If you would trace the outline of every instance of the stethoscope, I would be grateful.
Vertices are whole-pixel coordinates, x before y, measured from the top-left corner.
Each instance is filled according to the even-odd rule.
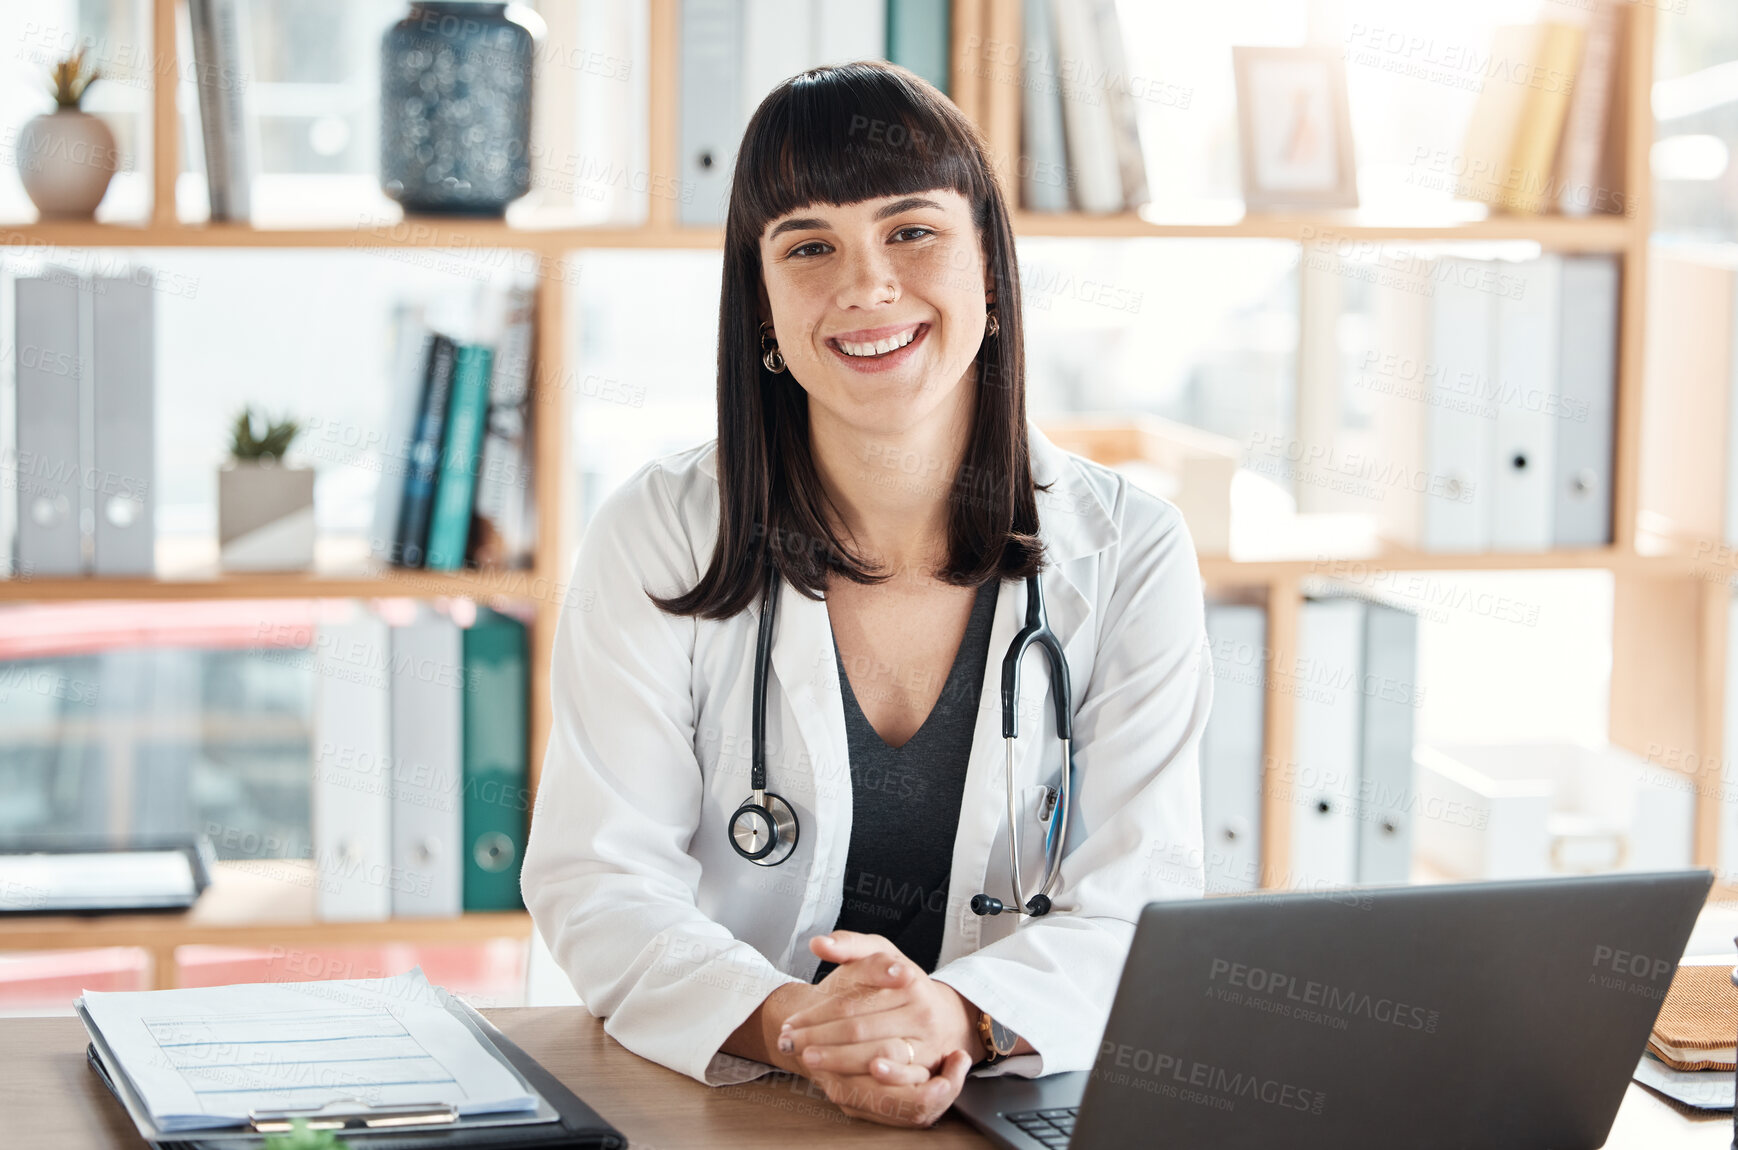
[[[1010,644],[1002,665],[1001,698],[1009,826],[1009,842],[1014,902],[1011,906],[983,892],[971,897],[971,910],[981,916],[1008,912],[1038,917],[1052,909],[1049,895],[1057,878],[1066,843],[1073,765],[1071,745],[1070,679],[1060,640],[1049,627],[1040,581],[1035,574],[1027,578],[1026,623]],[[1029,901],[1024,893],[1017,826],[1019,817],[1014,780],[1014,741],[1018,736],[1017,722],[1021,661],[1034,642],[1044,651],[1052,682],[1058,734],[1063,746],[1065,764],[1060,792],[1047,787],[1037,818],[1047,824],[1045,843],[1047,867],[1042,887]],[[765,744],[766,691],[779,582],[778,570],[771,562],[760,614],[753,688],[751,795],[730,816],[728,834],[733,847],[740,856],[760,866],[775,866],[785,861],[795,850],[801,829],[795,811],[781,795],[766,791]]]

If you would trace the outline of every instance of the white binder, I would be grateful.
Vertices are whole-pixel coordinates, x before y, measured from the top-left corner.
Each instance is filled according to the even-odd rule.
[[[1553,495],[1553,542],[1556,547],[1598,547],[1611,543],[1613,433],[1615,404],[1619,269],[1615,255],[1564,256],[1561,274],[1561,312],[1558,326],[1560,411],[1556,420],[1557,445]]]
[[[1412,857],[1413,757],[1417,691],[1417,618],[1409,611],[1384,603],[1364,603],[1361,743],[1359,760],[1357,881],[1361,883],[1405,883],[1410,879]]]
[[[741,124],[736,131],[739,136],[748,119],[770,91],[780,83],[810,66],[813,59],[815,13],[810,0],[742,0],[743,34],[741,61],[742,98]]]
[[[314,647],[314,755],[312,799],[312,835],[319,881],[317,907],[320,918],[330,920],[370,920],[387,918],[392,913],[391,856],[392,828],[391,683],[391,631],[385,622],[357,602],[340,607],[341,616],[320,623]]]
[[[1205,880],[1208,893],[1251,891],[1259,887],[1265,678],[1266,612],[1261,606],[1210,602],[1206,607],[1206,625],[1214,669],[1214,704],[1201,744],[1203,821],[1205,836]]]
[[[415,620],[392,629],[391,700],[392,796],[392,911],[395,916],[432,917],[458,915],[462,908],[462,862],[459,851],[462,840],[462,661],[461,630],[451,619],[419,603]]]
[[[746,121],[741,92],[744,43],[744,0],[682,0],[679,13],[680,34],[679,121],[682,178],[684,195],[679,205],[680,223],[693,226],[719,226],[724,222],[735,156]]]
[[[1558,387],[1558,331],[1563,257],[1549,253],[1525,264],[1498,265],[1507,276],[1518,277],[1521,287],[1513,293],[1496,292],[1497,382],[1491,549],[1518,552],[1546,550],[1551,546]]]
[[[1433,493],[1425,495],[1419,546],[1425,551],[1478,552],[1492,546],[1493,456],[1497,423],[1479,397],[1492,389],[1494,377],[1494,310],[1492,294],[1481,286],[1485,265],[1478,261],[1445,258],[1434,275],[1432,359],[1437,375],[1431,386],[1425,420],[1425,451]]]
[[[885,59],[887,54],[886,4],[876,2],[866,3],[861,0],[813,0],[813,49],[811,65],[819,65]]]
[[[83,539],[81,533],[81,415],[82,357],[79,339],[80,292],[76,279],[65,273],[43,277],[21,277],[15,281],[15,395],[17,564],[21,574],[33,576],[76,575],[84,573]]]
[[[1301,604],[1296,671],[1291,873],[1289,886],[1307,889],[1323,885],[1345,885],[1356,881],[1358,837],[1355,810],[1362,726],[1363,602],[1353,598],[1308,598]]]
[[[92,340],[91,383],[94,462],[90,487],[94,524],[93,570],[100,576],[149,576],[155,573],[154,509],[156,500],[155,455],[155,290],[150,274],[141,268],[132,276],[99,278],[91,281]]]

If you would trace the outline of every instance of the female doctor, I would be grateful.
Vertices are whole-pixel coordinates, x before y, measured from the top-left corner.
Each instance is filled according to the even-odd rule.
[[[810,1077],[848,1113],[892,1124],[929,1125],[950,1105],[968,1072],[1032,1076],[1091,1067],[1139,910],[1152,899],[1200,896],[1203,880],[1198,747],[1213,696],[1196,551],[1176,507],[1053,445],[1026,421],[1020,292],[1009,214],[980,136],[941,92],[892,64],[863,63],[809,70],[774,89],[748,123],[736,163],[725,231],[715,441],[647,464],[603,503],[585,532],[553,647],[553,723],[521,880],[533,919],[588,1007],[626,1048],[713,1086],[749,1080],[777,1067]],[[1007,704],[1003,661],[1018,669]]]

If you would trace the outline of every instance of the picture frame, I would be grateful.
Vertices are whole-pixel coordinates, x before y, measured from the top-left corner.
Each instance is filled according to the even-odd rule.
[[[1330,45],[1304,46],[1233,46],[1243,196],[1247,212],[1282,208],[1356,208],[1358,204],[1355,155],[1349,113],[1344,62],[1337,47]]]

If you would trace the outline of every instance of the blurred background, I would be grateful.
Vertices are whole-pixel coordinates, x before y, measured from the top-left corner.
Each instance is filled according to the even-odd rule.
[[[647,460],[712,438],[722,185],[742,122],[771,84],[808,65],[863,54],[895,59],[937,82],[983,129],[1017,212],[1031,419],[1183,507],[1200,550],[1218,684],[1205,768],[1206,893],[1702,865],[1734,883],[1738,810],[1725,784],[1734,531],[1728,447],[1738,233],[1738,18],[1719,4],[1577,0],[1224,0],[1220,4],[933,2],[848,5],[605,0],[457,6],[385,0],[43,0],[0,15],[0,443],[8,468],[0,512],[0,845],[190,839],[207,844],[213,881],[187,919],[128,915],[65,919],[19,895],[0,919],[0,1012],[65,1011],[77,990],[390,974],[420,961],[432,979],[490,1005],[559,998],[565,980],[532,957],[529,921],[509,894],[476,896],[455,869],[450,901],[413,905],[344,884],[320,742],[344,721],[322,637],[423,628],[459,652],[483,605],[518,628],[519,733],[504,785],[533,790],[548,714],[547,648],[591,509]],[[45,375],[39,293],[58,281],[99,300],[104,282],[144,285],[146,557],[104,564],[102,496],[72,514],[70,567],[36,533],[46,445]],[[491,494],[478,477],[447,551],[405,537],[439,336],[455,349],[450,427],[472,394],[473,452],[517,461]],[[113,133],[113,171],[92,218],[49,211],[27,189],[54,106],[49,70],[82,43],[100,71],[80,105]],[[265,525],[227,523],[223,492],[244,459],[233,428],[243,405],[300,425],[268,471],[305,473],[312,492]],[[406,121],[442,100],[471,101],[471,163],[507,155],[513,193],[485,203],[484,176],[450,175],[418,202],[401,170],[452,160]],[[468,694],[451,693],[455,855],[475,846]],[[1289,183],[1259,142],[1270,128],[1324,149],[1321,187]],[[498,93],[465,61],[491,51],[527,83]],[[1297,116],[1289,122],[1271,90],[1302,75]],[[756,20],[806,28],[769,53]],[[377,738],[391,725],[391,689],[373,685]],[[100,304],[95,346],[74,342],[69,362],[102,364]],[[1477,187],[1482,156],[1514,178]],[[523,803],[499,832],[522,848]]]

